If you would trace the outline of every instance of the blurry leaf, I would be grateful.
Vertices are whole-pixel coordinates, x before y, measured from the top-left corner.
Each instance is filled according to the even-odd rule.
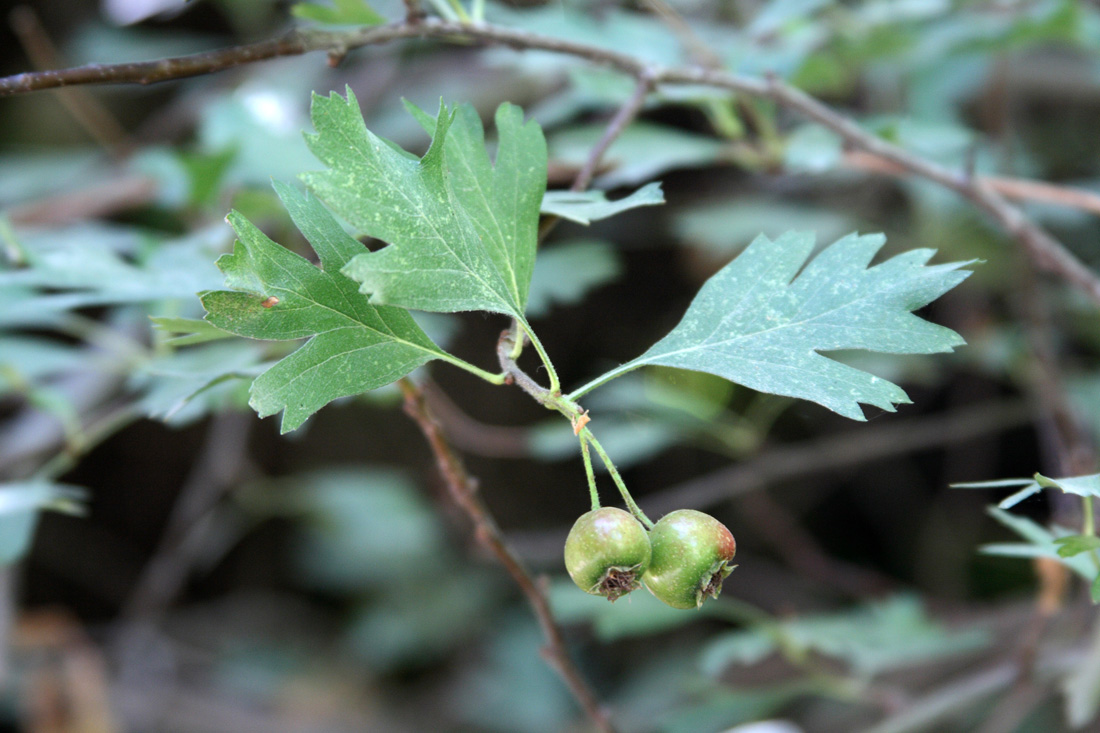
[[[655,16],[609,7],[598,13],[591,13],[571,5],[513,8],[501,2],[490,5],[490,20],[514,29],[523,29],[540,34],[618,52],[629,49],[631,53],[655,65],[676,64],[684,60],[685,54],[683,45],[674,34],[669,33],[662,20]],[[509,53],[499,61],[513,67],[520,65],[526,70],[539,74],[550,74],[564,67],[579,65],[578,60],[555,54],[533,52],[521,54]]]
[[[597,176],[596,184],[603,188],[639,184],[652,179],[669,170],[714,164],[722,160],[727,144],[712,138],[668,127],[642,122],[634,122],[618,137],[608,150],[602,162],[610,170]],[[586,125],[558,131],[549,140],[551,158],[556,162],[581,166],[605,131],[604,125]]]
[[[347,98],[314,96],[312,113],[317,133],[307,138],[312,151],[330,169],[303,175],[304,180],[336,212],[361,231],[390,244],[377,252],[358,254],[343,269],[343,273],[362,284],[361,289],[375,303],[438,312],[484,310],[523,318],[535,255],[539,210],[546,184],[546,152],[541,130],[534,122],[524,123],[522,109],[509,104],[499,106],[496,117],[499,140],[495,163],[487,156],[481,120],[469,104],[452,109],[441,104],[437,120],[410,105],[409,110],[432,135],[432,145],[421,160],[367,131],[354,96],[349,89]]]
[[[859,675],[867,677],[981,648],[989,642],[988,634],[981,630],[949,631],[929,618],[918,598],[904,594],[882,602],[871,603],[845,612],[778,622],[772,627],[758,631],[737,632],[714,639],[705,649],[702,661],[704,669],[711,675],[721,674],[729,664],[758,662],[770,649],[764,639],[752,640],[751,635],[781,638],[783,647],[805,651],[812,650],[844,661]]]
[[[865,420],[859,402],[893,412],[895,404],[909,401],[903,390],[894,384],[825,357],[818,352],[856,348],[887,353],[929,353],[949,351],[963,342],[957,333],[911,314],[968,277],[960,262],[925,266],[934,252],[928,249],[912,250],[870,268],[866,267],[885,241],[883,235],[848,235],[820,252],[808,266],[805,261],[813,247],[813,234],[790,232],[773,241],[762,236],[702,286],[679,325],[644,354],[589,384],[596,384],[644,365],[657,364],[711,373],[759,391],[811,400],[849,418]]]
[[[1055,479],[1046,477],[1036,473],[1035,480],[1042,488],[1058,488],[1065,492],[1083,496],[1100,496],[1100,474],[1096,474],[1062,478]]]
[[[296,17],[321,23],[340,25],[375,25],[385,22],[385,18],[378,14],[363,0],[333,0],[332,6],[309,2],[300,2],[291,6],[291,14]]]
[[[702,372],[689,371],[659,367],[644,370],[644,396],[658,406],[689,414],[702,421],[714,422],[726,408],[735,389],[735,385],[724,379]],[[617,387],[625,380],[616,380]]]
[[[558,678],[537,652],[544,643],[542,633],[531,618],[526,615],[495,620],[488,651],[477,668],[464,671],[454,696],[461,703],[461,714],[474,730],[499,731],[522,731],[526,733],[561,733],[575,720],[576,707]]]
[[[230,149],[209,154],[181,152],[177,155],[189,178],[189,203],[194,206],[204,206],[213,203],[217,198],[224,175],[232,163],[236,155],[235,150]]]
[[[812,173],[821,173],[837,167],[843,152],[841,139],[836,133],[817,124],[806,124],[798,128],[787,137],[784,158],[784,167],[790,171]]]
[[[540,251],[535,263],[528,298],[527,311],[528,317],[543,317],[556,305],[572,305],[580,302],[589,291],[615,279],[621,274],[621,264],[615,249],[606,242],[590,240],[576,240],[568,242],[559,243]]]
[[[36,199],[68,189],[90,184],[104,175],[104,162],[101,150],[76,149],[55,149],[46,151],[20,154],[8,152],[0,157],[0,208],[5,208],[15,204]]]
[[[608,642],[623,638],[652,635],[699,621],[706,614],[700,613],[683,613],[660,602],[644,589],[640,589],[613,603],[608,602],[606,598],[581,592],[569,579],[553,583],[549,591],[549,598],[556,617],[564,623],[590,622],[600,639]]]
[[[739,196],[734,199],[725,199],[677,209],[674,220],[674,230],[677,236],[693,246],[701,246],[716,254],[730,256],[742,250],[759,234],[776,238],[787,231],[796,230],[814,231],[820,240],[833,241],[852,229],[852,219],[843,213],[803,203],[789,203],[781,200],[756,196]]]
[[[83,489],[69,485],[28,481],[12,483],[0,483],[0,566],[9,565],[19,560],[27,551],[37,520],[39,510],[46,509],[74,512],[78,510],[78,502],[84,495]]]
[[[459,572],[444,563],[433,569],[428,567],[388,589],[384,598],[365,604],[349,630],[349,642],[352,650],[366,661],[375,672],[388,674],[437,662],[442,655],[468,642],[476,633],[491,630],[488,617],[491,609],[499,600],[494,580],[489,577],[469,572]]]
[[[175,426],[186,425],[216,410],[245,406],[247,399],[247,385],[268,366],[263,359],[263,351],[258,344],[237,339],[231,341],[211,343],[161,354],[135,368],[129,382],[130,388],[140,392],[139,406],[146,415]]]
[[[784,684],[763,685],[755,689],[750,688],[730,691],[726,688],[721,688],[661,716],[660,720],[662,733],[699,733],[703,731],[720,731],[727,733],[738,730],[729,726],[758,720],[778,712],[797,698],[820,693],[819,687],[811,680],[805,681],[797,680]]]
[[[85,349],[40,337],[2,334],[0,338],[0,396],[12,388],[16,389],[34,382],[78,368],[87,370],[90,360],[94,357]]]
[[[335,591],[353,592],[380,588],[417,594],[417,585],[447,566],[443,530],[436,515],[405,476],[394,472],[348,468],[332,468],[285,479],[276,489],[265,487],[261,493],[246,496],[245,500],[257,511],[278,515],[301,516],[305,521],[301,540],[297,543],[295,563],[302,577],[309,585]]]
[[[1063,557],[1059,555],[1055,541],[1057,537],[1065,536],[1072,533],[1062,528],[1058,528],[1053,532],[1045,528],[1028,518],[1015,515],[995,507],[990,507],[987,511],[995,519],[1027,540],[1027,543],[1003,543],[983,545],[980,550],[983,554],[1007,557],[1026,558],[1045,557],[1059,561],[1087,580],[1092,581],[1095,575],[1095,567],[1087,556],[1081,555],[1070,557]]]
[[[816,11],[830,4],[832,0],[771,0],[761,5],[760,9],[753,17],[748,27],[748,32],[754,35],[763,35],[774,34],[787,24],[805,24],[811,22],[812,17]]]
[[[1033,479],[1005,479],[981,482],[970,482],[951,484],[952,488],[976,489],[997,488],[1011,488],[1022,486],[1023,488],[1002,500],[997,506],[1001,509],[1008,509],[1018,504],[1028,498],[1042,491],[1042,486]]]
[[[588,191],[579,193],[570,191],[547,191],[544,195],[541,207],[541,213],[555,215],[585,225],[592,222],[608,218],[633,208],[663,204],[665,202],[660,182],[653,182],[639,189],[630,195],[615,201],[609,201],[603,191]]]
[[[135,229],[83,225],[57,230],[38,231],[21,237],[30,258],[29,267],[0,271],[0,306],[0,326],[40,326],[54,323],[65,311],[96,306],[163,301],[177,299],[192,303],[196,292],[216,286],[220,279],[212,261],[223,236],[220,230],[203,229],[182,238],[164,241],[156,240]]]
[[[614,459],[616,466],[623,469],[651,459],[678,442],[682,434],[672,425],[644,417],[601,414],[592,424],[600,439],[601,444]],[[533,455],[543,460],[570,460],[576,457],[578,442],[569,424],[559,419],[554,419],[537,424],[531,431],[530,446]],[[599,460],[594,465],[596,472],[605,472],[606,468]]]
[[[891,118],[881,117],[863,121],[863,125],[873,133],[924,158],[928,158],[946,164],[964,164],[975,143],[976,133],[956,122],[939,120],[923,120],[910,117]]]
[[[1072,557],[1079,554],[1100,549],[1100,537],[1088,535],[1071,535],[1055,539],[1054,543],[1057,548],[1058,555],[1061,557]]]
[[[1083,659],[1080,664],[1075,665],[1063,679],[1060,686],[1065,697],[1065,711],[1066,721],[1071,728],[1076,729],[1083,728],[1095,719],[1100,706],[1100,627],[1096,627]]]
[[[266,188],[272,180],[290,179],[316,164],[300,134],[307,121],[303,98],[295,88],[286,88],[290,80],[299,80],[298,84],[308,84],[309,76],[297,73],[288,74],[285,69],[277,82],[253,82],[241,88],[234,95],[218,98],[203,108],[198,131],[199,149],[208,155],[215,157],[233,152],[221,179],[222,187],[246,185]],[[191,177],[188,186],[193,189],[194,182]],[[309,87],[305,86],[301,94],[306,94]]]
[[[239,237],[233,253],[217,260],[232,291],[212,291],[201,294],[208,320],[217,327],[250,338],[274,340],[310,339],[305,345],[258,377],[252,386],[250,403],[262,418],[283,411],[282,434],[297,428],[312,414],[334,399],[364,392],[391,383],[432,359],[448,357],[426,336],[404,309],[371,305],[358,289],[339,269],[364,247],[347,234],[316,199],[278,182],[275,188],[294,221],[320,257],[322,269],[271,240],[235,211],[228,217]]]
[[[717,677],[721,675],[732,665],[753,665],[763,660],[777,649],[776,641],[763,629],[742,630],[716,636],[709,640],[704,649],[700,659],[700,668],[707,675]]]
[[[1099,573],[1090,585],[1090,598],[1094,604],[1100,604],[1100,575]]]
[[[171,334],[177,334],[165,340],[166,345],[181,346],[201,343],[228,338],[232,338],[234,334],[220,329],[209,322],[201,319],[196,319],[176,317],[161,317],[153,316],[149,318],[158,330]]]

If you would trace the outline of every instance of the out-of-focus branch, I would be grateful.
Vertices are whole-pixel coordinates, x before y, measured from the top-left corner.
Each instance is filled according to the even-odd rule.
[[[1009,199],[1021,201],[1034,201],[1054,204],[1070,208],[1074,208],[1100,215],[1100,195],[1083,189],[1053,184],[1043,181],[1019,178],[983,175],[974,177],[997,193]],[[849,150],[843,157],[843,164],[849,167],[865,171],[897,176],[904,176],[909,172],[900,165],[893,163],[861,150]]]
[[[546,640],[543,655],[564,681],[593,724],[603,733],[611,733],[615,730],[606,712],[568,654],[560,628],[555,619],[546,596],[530,573],[505,540],[488,509],[477,494],[475,480],[470,476],[458,455],[454,452],[440,426],[431,413],[423,392],[412,382],[406,378],[397,382],[405,397],[404,410],[417,424],[428,442],[452,500],[465,512],[474,525],[477,539],[506,569],[527,599],[538,620]]]
[[[58,194],[34,201],[12,206],[8,211],[8,217],[12,224],[19,226],[57,226],[89,219],[105,217],[121,212],[134,210],[154,201],[158,190],[157,183],[154,179],[139,175],[128,175],[101,181],[87,188]]]
[[[219,414],[212,422],[201,453],[179,495],[157,549],[146,565],[124,609],[123,616],[133,620],[146,620],[163,612],[180,591],[194,567],[203,547],[209,514],[230,489],[235,486],[248,466],[247,445],[250,428],[256,422],[251,414],[232,411]]]
[[[758,489],[770,483],[808,474],[812,474],[942,445],[947,442],[960,442],[989,432],[1027,424],[1033,418],[1029,406],[1021,401],[984,403],[962,409],[948,415],[893,422],[869,431],[860,429],[816,439],[805,444],[775,447],[746,462],[676,485],[660,493],[648,496],[643,502],[649,511],[659,514],[683,506],[707,506]]]
[[[58,99],[68,112],[88,133],[98,143],[114,156],[120,156],[132,147],[129,135],[110,112],[83,89],[68,89],[58,94]],[[47,35],[33,8],[21,5],[14,8],[9,15],[10,24],[32,64],[39,69],[55,68],[60,64],[58,51]]]
[[[582,192],[587,189],[608,149],[640,112],[653,85],[652,75],[643,69],[636,74],[637,83],[632,94],[620,108],[608,124],[601,138],[590,151],[585,163],[577,175],[571,187],[573,192]]]
[[[10,566],[0,566],[0,695],[6,692],[10,674],[9,665],[9,645],[15,617],[15,570]]]
[[[1005,232],[1017,240],[1037,267],[1061,277],[1100,305],[1100,279],[1064,246],[1008,202],[982,178],[948,168],[907,151],[867,132],[858,123],[774,76],[763,79],[698,67],[656,68],[641,58],[597,47],[483,23],[471,24],[429,18],[412,22],[408,19],[385,25],[340,31],[298,30],[277,39],[186,56],[123,64],[95,64],[59,70],[31,72],[0,78],[0,96],[82,84],[119,83],[147,84],[200,75],[268,59],[324,51],[341,56],[353,49],[411,38],[428,38],[502,45],[519,50],[540,50],[572,56],[615,69],[652,85],[679,84],[703,85],[770,100],[795,111],[838,134],[848,146],[872,154],[909,172],[955,191],[994,218]]]

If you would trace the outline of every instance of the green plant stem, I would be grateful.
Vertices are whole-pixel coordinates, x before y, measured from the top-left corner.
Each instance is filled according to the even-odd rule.
[[[583,386],[566,395],[567,399],[574,401],[596,388],[615,378],[640,367],[642,365],[632,362],[628,362],[599,376]]]
[[[452,355],[448,354],[439,358],[470,373],[494,385],[504,385],[507,376],[503,373],[491,373]]]
[[[631,513],[649,529],[653,528],[654,524],[635,502],[619,472],[610,458],[599,442],[586,426],[580,432],[581,441],[587,441],[600,457],[620,492],[624,501]]]
[[[1093,497],[1087,495],[1082,497],[1083,525],[1082,534],[1086,536],[1095,536],[1096,532]],[[1091,558],[1094,566],[1098,570],[1100,570],[1100,556],[1095,549],[1088,552]]]
[[[548,388],[551,393],[560,394],[560,384],[558,376],[554,367],[541,342],[533,330],[525,320],[518,321],[520,327],[534,347],[547,371],[550,383]],[[522,339],[516,338],[517,344],[522,344]]]
[[[511,357],[515,345],[513,341],[514,335],[513,330],[507,330],[502,335],[497,347],[498,360],[505,375],[542,405],[559,412],[566,417],[575,425],[585,412],[579,404],[557,391],[543,387],[522,371]],[[589,444],[601,458],[630,511],[648,528],[652,528],[654,524],[637,505],[614,464],[602,446],[587,427],[583,427],[578,433],[582,446],[582,454],[590,461],[585,444]],[[591,491],[595,494],[595,478],[590,476]],[[594,499],[597,506],[599,499]]]
[[[596,510],[600,508],[600,502],[588,442],[582,435],[580,441],[582,456],[589,487],[592,506],[592,510]]]
[[[428,443],[452,501],[467,515],[476,528],[474,534],[478,541],[496,557],[526,597],[542,629],[546,642],[541,654],[563,680],[594,726],[601,733],[615,733],[615,728],[604,708],[570,656],[562,633],[544,590],[516,554],[499,529],[493,516],[476,491],[476,481],[467,471],[461,459],[451,446],[442,428],[432,414],[422,391],[407,377],[396,382],[405,397],[405,411],[417,424]],[[513,345],[502,339],[498,352]]]

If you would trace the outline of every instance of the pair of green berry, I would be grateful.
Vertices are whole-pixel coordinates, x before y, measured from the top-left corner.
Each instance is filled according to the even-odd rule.
[[[731,563],[736,551],[735,538],[722,523],[705,513],[688,509],[674,511],[663,517],[648,532],[632,514],[618,508],[605,507],[583,514],[574,525],[565,543],[565,564],[571,578],[582,590],[614,601],[644,584],[655,597],[670,606],[683,609],[698,608],[707,596],[717,598],[724,580],[735,567]]]

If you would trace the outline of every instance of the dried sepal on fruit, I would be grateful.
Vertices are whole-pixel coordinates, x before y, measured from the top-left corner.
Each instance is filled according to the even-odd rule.
[[[649,566],[651,554],[650,540],[645,529],[635,517],[626,511],[611,507],[605,507],[588,512],[577,519],[566,540],[564,554],[567,571],[575,583],[587,593],[603,596],[613,601],[638,588],[643,574]]]
[[[683,609],[699,608],[706,597],[718,598],[723,583],[735,567],[731,562],[736,552],[736,543],[732,534],[725,525],[709,515],[695,510],[686,509],[672,512],[657,522],[650,532],[652,552],[651,562],[643,578],[646,587],[655,597],[670,606]]]

